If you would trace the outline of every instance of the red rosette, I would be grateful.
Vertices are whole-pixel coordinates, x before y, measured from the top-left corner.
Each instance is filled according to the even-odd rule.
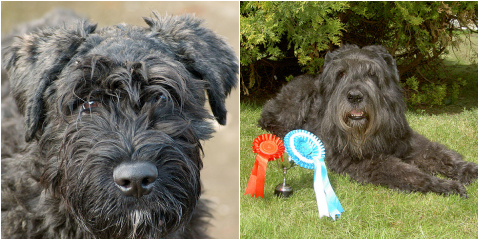
[[[253,152],[257,154],[255,163],[251,173],[245,194],[250,194],[256,197],[260,196],[264,199],[264,185],[266,169],[268,161],[272,161],[282,157],[285,149],[282,139],[272,134],[262,134],[255,139],[253,143]]]
[[[272,134],[262,134],[255,139],[253,143],[253,152],[262,155],[270,161],[272,161],[281,157],[282,157],[284,152],[285,152],[285,148],[282,139]]]

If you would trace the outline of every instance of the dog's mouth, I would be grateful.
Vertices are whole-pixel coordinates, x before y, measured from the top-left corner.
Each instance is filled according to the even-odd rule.
[[[353,109],[353,110],[349,112],[347,116],[348,116],[349,119],[354,120],[362,120],[366,118],[367,116],[367,114],[363,111],[357,109]]]

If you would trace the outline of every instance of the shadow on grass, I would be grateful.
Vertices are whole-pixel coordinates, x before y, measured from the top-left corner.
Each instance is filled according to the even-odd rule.
[[[453,114],[462,112],[464,109],[469,110],[474,108],[478,108],[478,64],[474,63],[469,65],[454,65],[454,63],[449,61],[445,61],[446,69],[449,73],[451,78],[463,78],[466,82],[466,86],[461,87],[459,96],[457,100],[446,105],[427,108],[417,107],[409,110],[415,110],[420,109],[425,110],[426,113],[431,114],[440,114],[444,113]]]

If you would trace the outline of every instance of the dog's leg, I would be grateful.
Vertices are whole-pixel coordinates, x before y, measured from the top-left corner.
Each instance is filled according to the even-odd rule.
[[[355,176],[360,179],[361,182],[368,182],[407,192],[416,191],[424,193],[433,192],[448,195],[453,194],[457,194],[461,196],[466,196],[466,191],[464,187],[460,182],[452,180],[442,179],[436,177],[425,173],[414,165],[406,163],[400,159],[389,155],[386,159],[371,161],[367,171],[355,172],[357,174],[350,174],[350,176]]]
[[[461,183],[468,184],[478,179],[478,165],[475,163],[462,160],[462,156],[456,152],[448,149],[444,146],[436,142],[432,142],[420,135],[416,134],[414,141],[419,141],[412,146],[421,146],[422,147],[414,150],[414,155],[410,162],[410,163],[415,165],[423,171],[430,174],[441,174],[449,178],[460,181]]]

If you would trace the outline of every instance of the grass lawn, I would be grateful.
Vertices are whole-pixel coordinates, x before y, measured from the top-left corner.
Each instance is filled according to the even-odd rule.
[[[265,182],[265,198],[254,198],[249,195],[243,195],[255,160],[255,155],[252,151],[252,142],[258,135],[266,133],[257,126],[261,111],[261,103],[249,100],[241,101],[240,189],[241,213],[240,238],[313,238],[320,239],[343,238],[452,238],[478,238],[478,181],[466,187],[468,195],[466,199],[455,195],[447,197],[431,193],[425,194],[417,193],[405,194],[385,187],[359,184],[348,177],[329,172],[329,179],[345,211],[335,222],[325,217],[319,219],[313,187],[313,170],[304,169],[297,166],[288,171],[287,182],[296,190],[289,199],[277,198],[273,193],[275,186],[281,182],[282,174],[274,162],[269,162]],[[449,106],[422,111],[408,111],[407,119],[413,129],[433,141],[439,142],[463,155],[465,160],[478,163],[478,101],[477,64],[460,63],[457,67],[460,77],[467,79],[468,84],[462,92],[459,101]]]

